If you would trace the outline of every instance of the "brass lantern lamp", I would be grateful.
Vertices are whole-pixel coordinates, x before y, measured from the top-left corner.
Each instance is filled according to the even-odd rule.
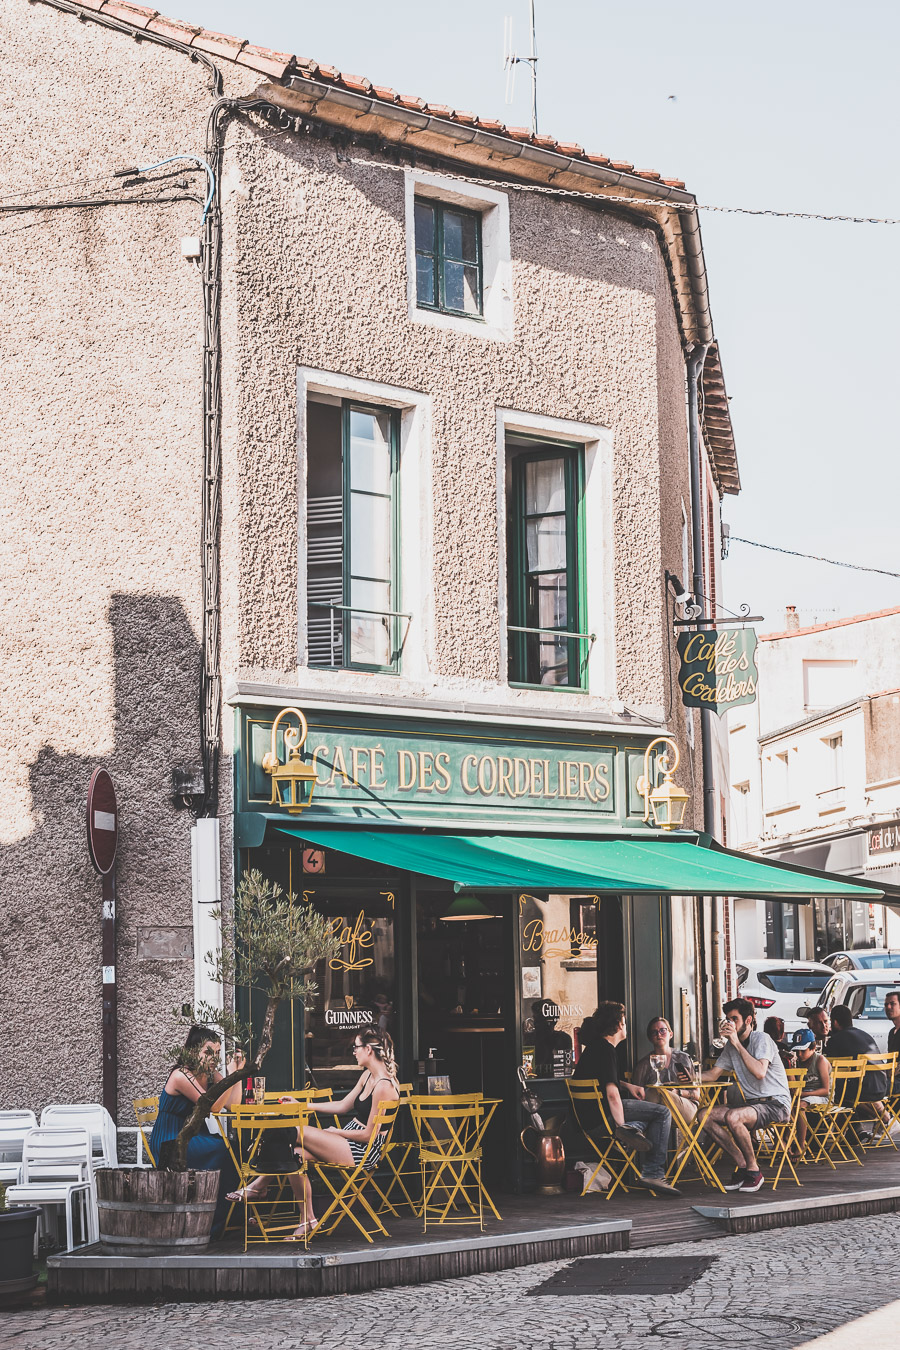
[[[674,775],[680,761],[680,754],[676,742],[668,737],[659,737],[652,740],[645,750],[643,773],[637,782],[637,788],[643,797],[645,806],[643,819],[649,822],[652,811],[654,825],[664,830],[673,830],[681,828],[690,795],[674,782]],[[651,752],[658,746],[666,747],[664,751],[657,755],[651,771]],[[654,779],[662,773],[662,781],[654,784]]]
[[[271,804],[280,806],[292,814],[299,814],[311,804],[317,777],[315,768],[302,760],[301,752],[308,735],[308,722],[303,712],[295,708],[285,708],[279,712],[272,726],[270,751],[263,757],[262,767],[272,778],[272,791]],[[281,764],[277,752],[277,732],[280,724],[285,717],[295,717],[298,726],[286,726],[284,732],[285,762]]]

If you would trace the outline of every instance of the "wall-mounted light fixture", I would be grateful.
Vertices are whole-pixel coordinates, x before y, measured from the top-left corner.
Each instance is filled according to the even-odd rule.
[[[645,750],[643,773],[637,782],[637,788],[644,800],[645,808],[643,820],[649,821],[651,812],[656,826],[666,831],[681,828],[689,795],[672,780],[680,760],[680,754],[676,742],[669,737],[659,737],[652,740]],[[660,745],[667,748],[658,754],[651,766],[651,752]],[[661,772],[662,782],[654,782]]]
[[[315,767],[302,761],[301,752],[308,735],[308,722],[303,712],[295,708],[285,708],[279,712],[272,726],[270,751],[263,757],[262,767],[272,777],[272,791],[271,804],[277,804],[292,814],[298,814],[311,804],[317,778]],[[284,743],[286,758],[283,764],[279,761],[277,751],[277,731],[282,719],[290,716],[296,717],[298,725],[286,727],[284,731]]]

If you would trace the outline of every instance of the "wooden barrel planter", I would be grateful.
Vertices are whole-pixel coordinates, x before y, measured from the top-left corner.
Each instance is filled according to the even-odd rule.
[[[160,1255],[198,1252],[208,1245],[216,1206],[219,1178],[219,1171],[173,1172],[141,1168],[98,1169],[95,1173],[101,1246],[105,1253],[121,1255]]]

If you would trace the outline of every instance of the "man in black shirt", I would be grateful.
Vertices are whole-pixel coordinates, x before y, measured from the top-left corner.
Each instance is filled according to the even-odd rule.
[[[836,1005],[831,1012],[832,1032],[825,1046],[825,1054],[830,1061],[836,1058],[849,1058],[879,1053],[877,1044],[869,1034],[853,1026],[852,1014],[846,1005]],[[869,1103],[879,1103],[887,1091],[887,1076],[884,1071],[866,1073],[859,1101]]]
[[[887,1048],[888,1053],[900,1050],[900,992],[890,992],[885,996],[884,1005],[885,1016],[893,1023],[893,1029],[888,1033]]]
[[[604,1002],[580,1029],[580,1038],[584,1047],[572,1076],[584,1080],[596,1080],[604,1099],[617,1141],[626,1148],[648,1155],[641,1172],[641,1182],[655,1193],[677,1196],[682,1194],[665,1180],[665,1173],[671,1116],[666,1107],[645,1101],[643,1087],[619,1082],[616,1046],[626,1038],[625,1008],[621,1003]]]

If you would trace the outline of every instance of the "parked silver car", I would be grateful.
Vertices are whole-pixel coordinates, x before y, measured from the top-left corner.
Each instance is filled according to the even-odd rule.
[[[821,1007],[830,1013],[835,1005],[844,1004],[848,1006],[856,1024],[872,1036],[881,1052],[886,1052],[888,1035],[894,1025],[884,1014],[884,998],[890,992],[900,992],[900,970],[870,972],[857,970],[834,975],[823,990],[815,1004],[802,1005],[796,1009],[797,1017],[805,1021],[814,1007]]]
[[[900,969],[900,949],[864,948],[857,950],[849,950],[834,952],[823,958],[823,963],[836,972],[891,970]]]

